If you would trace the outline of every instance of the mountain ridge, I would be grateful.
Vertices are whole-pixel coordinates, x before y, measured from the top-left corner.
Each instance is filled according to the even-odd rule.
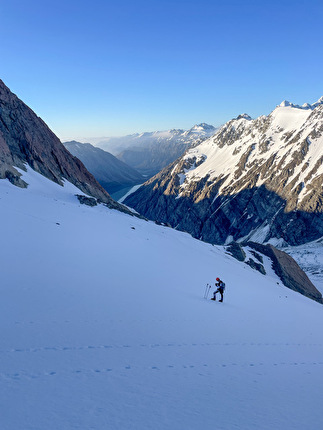
[[[130,166],[118,159],[112,154],[92,145],[89,143],[82,143],[75,141],[71,141],[63,143],[70,153],[82,161],[85,166],[93,175],[102,186],[111,194],[115,193],[121,190],[144,182],[144,177],[137,171]]]
[[[168,222],[174,227],[190,232],[195,237],[218,244],[247,240],[265,242],[271,240],[275,243],[295,245],[317,239],[323,235],[323,198],[322,193],[323,169],[323,103],[313,104],[313,109],[304,109],[291,106],[278,106],[268,115],[251,120],[241,116],[226,123],[210,138],[191,149],[127,198],[124,202],[149,218],[164,222]]]

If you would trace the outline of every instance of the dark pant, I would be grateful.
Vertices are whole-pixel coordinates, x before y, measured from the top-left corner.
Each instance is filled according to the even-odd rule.
[[[223,301],[223,293],[224,289],[221,287],[219,287],[214,293],[214,299],[216,299],[216,294],[219,292],[221,296],[220,302],[221,301]]]

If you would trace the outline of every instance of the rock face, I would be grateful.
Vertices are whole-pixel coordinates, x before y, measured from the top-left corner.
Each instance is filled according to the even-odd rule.
[[[252,242],[247,242],[244,246],[249,246],[259,252],[269,257],[273,263],[273,268],[282,281],[284,285],[293,290],[299,292],[299,293],[320,303],[323,303],[322,294],[320,293],[309,279],[306,274],[298,265],[292,257],[286,253],[278,249],[271,245],[265,245]]]
[[[82,161],[85,166],[93,175],[102,186],[105,189],[111,194],[115,193],[122,189],[136,185],[144,182],[144,177],[137,171],[108,152],[107,152],[88,143],[81,143],[74,141],[69,142],[64,142],[64,145],[68,150],[72,154]]]
[[[113,201],[109,195],[86,169],[80,160],[73,156],[66,150],[61,142],[42,120],[26,105],[4,85],[0,79],[0,178],[7,178],[14,184],[23,187],[28,185],[20,179],[20,174],[15,167],[25,170],[27,164],[38,172],[55,182],[62,185],[65,178],[85,193],[90,195],[105,203],[110,207],[124,210],[124,207]]]
[[[248,242],[241,244],[233,242],[225,248],[227,252],[239,261],[243,262],[263,274],[266,275],[263,256],[269,257],[272,263],[272,267],[277,275],[285,286],[305,296],[322,304],[323,302],[322,295],[313,284],[305,273],[291,256],[271,245],[265,245],[253,242]],[[251,254],[252,258],[248,256],[246,254]]]
[[[229,253],[230,254],[239,261],[245,262],[246,254],[244,251],[242,246],[236,242],[232,242],[227,248],[227,250]]]
[[[251,120],[249,116],[244,114],[222,126],[211,138],[188,150],[185,154],[147,182],[133,194],[126,199],[124,203],[151,219],[167,223],[173,227],[190,233],[195,237],[216,244],[227,244],[233,241],[239,242],[249,240],[264,243],[269,241],[277,245],[296,245],[315,240],[323,235],[323,97],[313,105],[296,106],[286,102],[276,108],[270,115]]]

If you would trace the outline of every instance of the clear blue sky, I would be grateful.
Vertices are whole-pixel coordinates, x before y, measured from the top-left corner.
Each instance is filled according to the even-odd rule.
[[[268,1],[166,0],[90,0],[9,0],[0,2],[0,42],[1,79],[50,126],[62,140],[83,137],[123,135],[128,133],[176,128],[189,128],[196,123],[205,122],[218,125],[244,112],[254,117],[268,113],[284,99],[297,103],[313,102],[323,95],[323,1],[279,0]]]

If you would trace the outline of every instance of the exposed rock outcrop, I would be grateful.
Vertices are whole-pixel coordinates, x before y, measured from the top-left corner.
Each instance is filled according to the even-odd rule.
[[[242,244],[233,242],[225,248],[228,253],[239,261],[243,262],[248,265],[253,269],[258,271],[264,275],[266,275],[263,256],[269,257],[272,263],[272,267],[277,275],[285,286],[303,295],[320,303],[323,303],[322,295],[316,288],[305,273],[291,256],[271,245],[265,245],[253,242],[246,242]],[[247,257],[247,252],[256,258]]]
[[[96,199],[92,197],[82,196],[84,195],[79,195],[77,194],[76,196],[81,204],[83,204],[92,207],[97,206],[98,203]]]
[[[323,303],[322,294],[320,293],[309,279],[305,272],[301,269],[293,258],[289,255],[271,245],[265,245],[253,242],[248,242],[243,245],[248,246],[267,256],[271,259],[273,264],[272,266],[275,272],[279,277],[285,286],[299,293],[320,303]]]
[[[246,257],[246,254],[241,245],[236,242],[232,242],[226,249],[227,249],[227,252],[239,261],[245,261]]]

